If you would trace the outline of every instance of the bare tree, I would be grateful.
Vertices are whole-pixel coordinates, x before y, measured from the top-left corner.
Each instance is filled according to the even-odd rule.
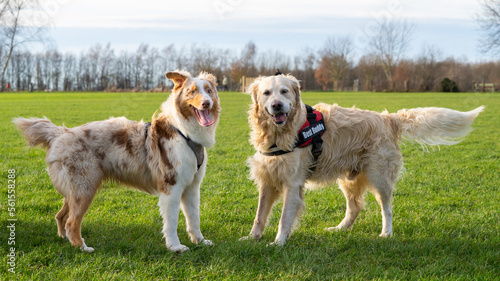
[[[300,54],[295,56],[294,61],[295,69],[291,72],[296,77],[300,79],[302,90],[310,90],[314,88],[315,84],[314,69],[316,60],[317,60],[315,53],[312,49],[308,48],[304,48],[300,53]]]
[[[491,53],[495,55],[500,55],[500,0],[480,0],[481,8],[481,12],[475,16],[478,22],[485,35],[479,42],[481,48],[483,52],[487,53]]]
[[[394,75],[395,69],[409,48],[409,44],[412,38],[412,34],[415,28],[414,25],[405,20],[396,18],[383,18],[378,21],[371,31],[366,34],[368,37],[369,50],[376,55],[383,68],[384,73],[386,77],[390,91],[395,91],[395,86]]]
[[[148,51],[145,56],[144,63],[145,61],[143,73],[144,71],[144,81],[145,89],[151,89],[157,86],[155,83],[156,79],[155,75],[157,72],[158,67],[157,66],[159,65],[158,60],[159,56],[160,58],[159,50],[155,47],[151,47]]]
[[[57,91],[59,90],[59,86],[62,75],[61,64],[62,66],[62,54],[57,51],[58,50],[53,50],[50,54],[50,67],[51,71],[50,71],[52,79],[53,84],[51,89]]]
[[[261,53],[257,56],[257,66],[258,64],[259,75],[271,75],[275,74],[278,68],[282,73],[289,73],[291,69],[290,64],[291,66],[291,61],[289,57],[285,54],[278,50],[268,50],[267,52]]]
[[[146,56],[148,52],[149,46],[148,44],[141,44],[137,50],[134,59],[133,75],[134,77],[134,87],[136,90],[140,90],[144,88],[143,81],[144,74],[143,72],[145,64]]]
[[[69,53],[64,55],[63,60],[63,71],[64,75],[63,84],[63,91],[72,91],[74,86],[76,73],[76,57],[72,54]]]
[[[438,47],[434,46],[424,45],[423,49],[418,57],[415,62],[415,77],[417,85],[419,91],[431,91],[436,88],[436,84],[439,73],[439,62],[442,52]]]
[[[255,59],[257,55],[257,46],[250,40],[245,46],[241,53],[240,58],[234,61],[231,66],[231,79],[234,81],[238,81],[242,75],[249,77],[253,77],[258,75],[257,70],[255,64]]]
[[[331,77],[331,81],[333,82],[333,88],[337,91],[343,89],[343,82],[344,78],[349,70],[352,66],[352,57],[354,49],[354,44],[352,38],[348,36],[342,37],[336,37],[338,38],[332,36],[327,39],[325,43],[324,47],[320,52],[322,53],[321,64],[327,72],[327,75]]]
[[[0,9],[1,37],[2,49],[6,50],[3,63],[2,70],[0,74],[0,90],[3,91],[5,87],[4,79],[6,70],[13,53],[17,47],[31,41],[37,41],[42,39],[43,27],[30,26],[28,23],[29,18],[26,11],[34,7],[39,5],[38,0],[4,0],[0,2]]]
[[[357,68],[358,76],[363,80],[362,89],[365,91],[373,91],[377,89],[376,85],[380,84],[380,79],[376,79],[380,74],[380,69],[381,67],[378,59],[376,55],[371,53],[365,55],[361,57],[358,63]]]
[[[111,71],[111,67],[115,58],[114,55],[114,50],[111,49],[111,46],[109,42],[101,51],[101,53],[99,63],[99,76],[98,89],[101,90],[105,90],[110,86],[111,76],[112,76]]]

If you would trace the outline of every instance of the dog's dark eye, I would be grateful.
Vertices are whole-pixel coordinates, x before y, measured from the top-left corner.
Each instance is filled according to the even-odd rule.
[[[281,92],[281,94],[285,94],[289,92],[288,91],[287,89],[282,89]]]
[[[211,94],[212,92],[211,88],[210,90],[209,88],[207,91],[208,94]]]
[[[190,94],[194,94],[195,92],[195,90],[194,90],[190,92]]]
[[[263,92],[263,95],[268,96],[270,95],[270,91],[268,90],[267,90]]]

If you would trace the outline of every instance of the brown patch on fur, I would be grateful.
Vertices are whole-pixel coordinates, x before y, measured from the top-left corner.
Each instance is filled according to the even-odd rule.
[[[202,108],[203,96],[201,95],[195,95],[194,97],[186,101],[189,103],[189,104],[196,108]]]
[[[78,140],[80,144],[82,147],[82,151],[87,152],[88,152],[87,143],[81,138],[78,139]]]
[[[157,119],[153,119],[151,127],[152,129],[152,136],[154,143],[157,143],[152,147],[154,148],[158,147],[161,159],[164,165],[170,170],[174,168],[173,165],[169,159],[167,153],[164,148],[163,142],[170,140],[175,137],[177,133],[174,128],[165,116],[161,116]]]
[[[193,112],[189,103],[188,102],[189,99],[191,95],[189,91],[185,91],[187,92],[184,94],[180,94],[177,96],[176,105],[176,106],[178,110],[185,119],[188,119],[192,114],[193,116]]]
[[[166,118],[162,116],[160,118],[153,120],[152,124],[153,132],[156,136],[158,140],[161,138],[166,138],[164,139],[169,140],[173,138],[177,135],[177,133],[174,128],[171,124]]]
[[[84,134],[87,139],[90,139],[91,137],[91,131],[90,129],[87,129],[83,130]]]
[[[95,156],[96,155],[98,159],[103,160],[106,158],[105,154],[104,152],[100,150],[96,150],[95,152]]]
[[[170,72],[166,73],[166,77],[174,82],[174,91],[178,91],[179,90],[183,87],[185,82],[191,77],[189,73],[184,71],[173,71],[175,72]]]
[[[159,153],[160,158],[165,168],[162,173],[162,180],[157,182],[157,190],[166,194],[170,194],[170,187],[176,184],[177,173],[174,168],[172,161],[168,158],[168,151],[165,149],[164,142],[173,139],[177,134],[177,133],[172,125],[169,121],[168,118],[163,115],[161,115],[156,119],[153,115],[153,119],[151,124],[151,128],[152,148],[155,153]],[[152,159],[150,154],[147,159]]]
[[[166,175],[164,181],[168,186],[172,186],[176,184],[176,180],[175,176],[170,174],[171,175]]]
[[[160,141],[159,146],[159,150],[161,158],[161,159],[164,164],[169,170],[173,169],[173,165],[172,164],[168,158],[167,153],[164,149],[163,145]]]
[[[170,193],[171,187],[175,185],[176,183],[176,178],[177,174],[175,171],[171,171],[171,172],[164,175],[163,176],[163,181],[158,182],[157,189],[157,190],[166,194],[167,195],[171,194]]]
[[[116,143],[118,145],[124,146],[126,150],[129,154],[133,154],[133,147],[132,142],[128,136],[128,134],[127,129],[123,129],[115,132],[112,134],[112,138]]]

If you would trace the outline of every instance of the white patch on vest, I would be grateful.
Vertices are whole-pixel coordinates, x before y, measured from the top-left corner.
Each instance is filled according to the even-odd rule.
[[[306,130],[302,131],[302,133],[304,140],[305,140],[314,135],[325,130],[325,128],[323,124],[321,123],[319,123],[312,127],[310,127]]]

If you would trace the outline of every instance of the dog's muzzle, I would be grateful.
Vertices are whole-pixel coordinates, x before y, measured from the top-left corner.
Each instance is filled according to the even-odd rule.
[[[283,112],[284,104],[280,101],[276,101],[271,104],[271,110],[269,110],[266,106],[266,111],[268,115],[272,118],[273,122],[277,125],[280,126],[284,125],[288,117],[288,112]]]

